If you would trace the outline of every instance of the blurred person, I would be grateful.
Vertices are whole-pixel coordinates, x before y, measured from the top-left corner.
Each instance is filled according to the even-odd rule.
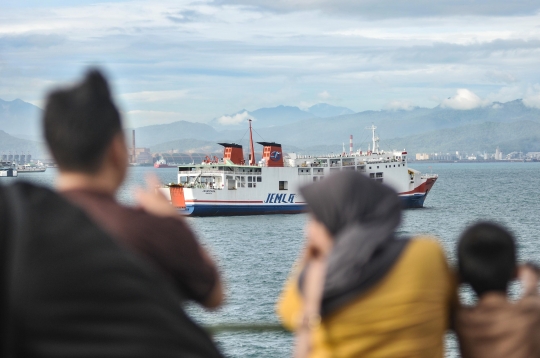
[[[472,306],[462,306],[456,311],[455,328],[459,341],[461,354],[463,358],[482,357],[496,358],[500,357],[511,358],[540,357],[540,298],[537,287],[539,278],[538,267],[533,264],[517,265],[515,239],[510,232],[498,224],[487,222],[480,222],[466,229],[460,237],[457,250],[459,276],[462,283],[470,285],[479,300]],[[517,277],[521,281],[523,288],[522,297],[516,301],[512,301],[508,296],[509,283]]]
[[[54,90],[47,98],[43,124],[45,138],[49,149],[58,166],[57,190],[70,201],[81,208],[101,227],[122,245],[141,257],[146,259],[170,278],[185,297],[210,308],[218,307],[223,302],[223,289],[216,266],[183,219],[162,195],[155,192],[156,179],[150,181],[147,189],[135,192],[139,208],[134,208],[122,205],[115,199],[115,195],[125,179],[128,166],[128,153],[119,111],[112,100],[106,78],[96,69],[88,71],[83,81],[71,87]]]
[[[393,190],[359,173],[343,171],[300,189],[310,211],[310,219],[306,227],[307,240],[301,260],[285,286],[277,306],[277,312],[283,324],[297,334],[295,357],[444,357],[444,335],[449,325],[450,312],[456,300],[454,275],[448,267],[444,253],[437,241],[429,237],[397,238],[395,231],[401,221],[401,201]]]

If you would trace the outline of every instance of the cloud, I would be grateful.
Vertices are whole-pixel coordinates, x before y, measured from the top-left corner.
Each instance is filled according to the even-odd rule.
[[[209,18],[208,17],[208,16],[197,11],[193,10],[184,10],[176,13],[166,15],[166,18],[176,23],[185,23],[201,21]]]
[[[431,107],[430,96],[439,97],[438,104],[449,95],[448,89],[466,88],[489,100],[527,98],[527,86],[540,78],[540,68],[537,64],[540,51],[540,14],[531,11],[520,17],[506,15],[530,9],[521,2],[503,4],[501,0],[489,2],[500,13],[503,6],[513,7],[501,16],[490,16],[477,10],[488,2],[470,1],[467,11],[463,0],[451,3],[471,15],[457,16],[456,10],[442,11],[450,2],[431,2],[416,0],[405,2],[382,0],[335,0],[247,1],[177,0],[120,2],[83,1],[82,5],[64,0],[51,2],[34,1],[25,8],[0,6],[0,98],[35,100],[43,97],[46,89],[79,77],[87,64],[96,64],[108,70],[113,88],[117,89],[125,110],[147,111],[144,121],[196,120],[205,121],[246,108],[252,109],[285,105],[306,107],[319,102],[338,102],[342,105],[362,111],[393,107],[408,108],[408,103],[395,99],[404,98],[419,106]],[[501,92],[504,87],[520,87],[515,91]],[[416,14],[399,13],[404,6]],[[365,11],[365,18],[353,17]]]
[[[327,100],[333,97],[332,96],[328,91],[327,91],[325,90],[321,92],[318,95],[318,97],[322,100]]]
[[[65,42],[67,38],[65,36],[56,34],[25,34],[21,35],[9,35],[0,37],[0,48],[46,48],[61,45]]]
[[[247,111],[243,111],[245,112],[235,114],[230,116],[225,115],[218,118],[217,117],[217,122],[222,125],[237,125],[244,122],[248,119],[256,120],[255,118],[250,115]]]
[[[404,1],[384,0],[263,0],[215,0],[214,3],[220,5],[226,4],[231,5],[244,5],[269,11],[284,12],[307,11],[314,11],[369,18],[410,18],[438,16],[442,17],[476,15],[485,16],[503,16],[530,15],[536,13],[540,8],[540,3],[528,0],[517,0],[513,1],[501,0],[481,1],[459,0],[442,0],[436,1],[414,0]]]
[[[519,81],[518,80],[513,74],[507,72],[501,71],[489,71],[485,73],[485,78],[489,81],[497,83],[511,84]]]
[[[456,95],[453,96],[442,101],[441,106],[443,108],[448,108],[460,110],[468,110],[480,107],[483,107],[489,104],[489,101],[483,100],[478,96],[474,93],[467,89],[458,89]]]
[[[540,85],[536,84],[536,85],[529,89],[528,93],[524,99],[523,97],[523,104],[528,107],[535,108],[539,108],[540,110]]]
[[[394,100],[385,105],[385,109],[390,110],[411,110],[415,108],[415,107],[411,102],[405,101]]]
[[[144,91],[131,93],[127,93],[120,95],[124,100],[136,102],[152,102],[167,101],[174,100],[187,97],[189,90],[172,90],[168,91]]]

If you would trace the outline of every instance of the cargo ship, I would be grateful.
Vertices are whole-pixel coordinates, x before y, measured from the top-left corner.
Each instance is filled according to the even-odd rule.
[[[162,191],[182,214],[193,216],[254,215],[267,214],[288,214],[304,212],[306,205],[298,189],[305,184],[322,180],[333,172],[345,170],[357,171],[372,179],[392,187],[399,195],[405,208],[422,208],[429,192],[438,178],[437,174],[423,174],[418,171],[408,167],[407,151],[383,151],[379,149],[379,138],[375,135],[376,126],[368,127],[372,132],[372,143],[367,152],[358,151],[353,152],[351,136],[349,153],[313,156],[291,154],[285,155],[280,144],[273,142],[256,142],[263,147],[262,158],[259,162],[255,162],[255,153],[252,132],[251,120],[249,120],[250,147],[248,158],[244,157],[243,146],[235,143],[218,143],[224,147],[223,158],[208,159],[198,165],[178,165],[177,183]]]
[[[162,158],[153,163],[154,168],[173,168],[177,166],[175,163],[167,163],[165,159]]]

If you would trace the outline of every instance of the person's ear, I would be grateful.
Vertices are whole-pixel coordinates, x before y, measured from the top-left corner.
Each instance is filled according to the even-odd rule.
[[[116,167],[120,167],[127,166],[128,162],[128,158],[127,149],[124,136],[122,132],[115,135],[112,141],[110,149],[111,153],[111,159]]]

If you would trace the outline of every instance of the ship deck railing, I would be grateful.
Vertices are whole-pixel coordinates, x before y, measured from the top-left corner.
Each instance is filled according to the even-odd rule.
[[[211,187],[210,186],[203,184],[182,184],[183,188],[192,189],[199,189],[218,190],[223,190],[223,188],[221,187],[215,187],[217,186]]]

